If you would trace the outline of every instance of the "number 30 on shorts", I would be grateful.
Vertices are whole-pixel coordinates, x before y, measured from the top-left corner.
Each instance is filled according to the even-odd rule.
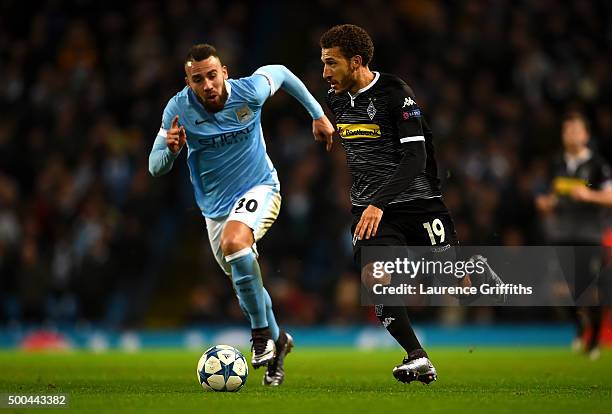
[[[430,239],[432,245],[435,245],[439,243],[443,243],[445,240],[445,230],[442,222],[438,217],[431,222],[427,222],[423,223],[423,226],[426,230]],[[440,239],[436,241],[436,235]]]
[[[252,213],[253,212],[257,209],[258,205],[258,204],[257,200],[253,199],[249,199],[248,202],[244,197],[240,199],[239,198],[238,204],[234,212],[239,212],[243,207],[247,211]]]

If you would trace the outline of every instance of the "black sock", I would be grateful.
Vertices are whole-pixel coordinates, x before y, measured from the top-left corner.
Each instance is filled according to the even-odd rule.
[[[264,327],[262,328],[252,328],[251,331],[252,337],[258,336],[262,336],[266,338],[271,338],[271,332],[269,328],[270,327]]]
[[[280,329],[279,336],[277,340],[275,341],[275,345],[278,351],[278,349],[280,349],[285,346],[285,345],[287,341],[287,336],[285,335],[285,331],[282,329]]]
[[[383,325],[388,331],[404,349],[408,355],[409,359],[413,359],[421,357],[427,357],[427,353],[423,350],[421,345],[413,330],[408,317],[407,308],[403,306],[388,306],[380,304],[375,306],[376,315]]]
[[[590,351],[597,347],[599,344],[599,336],[601,328],[601,320],[602,314],[601,307],[597,306],[589,307],[588,310],[590,316],[591,328],[591,336],[588,342],[587,350]]]
[[[576,307],[574,307],[570,309],[573,313],[572,317],[573,316],[576,329],[576,337],[581,339],[583,335],[585,330],[585,319],[586,315],[582,314],[580,309]]]

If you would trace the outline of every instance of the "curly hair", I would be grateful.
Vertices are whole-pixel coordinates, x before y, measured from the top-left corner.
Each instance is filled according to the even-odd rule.
[[[349,59],[357,55],[362,56],[362,61],[364,66],[368,65],[372,59],[374,51],[374,46],[372,40],[367,32],[362,28],[358,26],[350,24],[336,25],[323,34],[320,39],[320,46],[324,49],[338,47],[343,56]]]

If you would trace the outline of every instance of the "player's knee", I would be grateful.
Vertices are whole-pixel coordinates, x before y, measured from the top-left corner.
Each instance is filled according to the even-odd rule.
[[[389,285],[391,280],[391,275],[387,273],[383,273],[382,275],[379,275],[378,272],[375,272],[372,264],[367,264],[362,268],[361,277],[362,282],[364,286],[371,290],[375,284]]]
[[[245,248],[249,248],[252,244],[248,238],[243,237],[239,234],[231,233],[232,234],[223,235],[221,242],[221,246],[224,256],[227,256],[237,252]]]

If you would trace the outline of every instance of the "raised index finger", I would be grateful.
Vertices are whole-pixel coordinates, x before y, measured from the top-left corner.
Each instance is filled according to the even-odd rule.
[[[173,128],[177,128],[178,126],[178,121],[179,117],[177,114],[173,119],[171,126]]]

